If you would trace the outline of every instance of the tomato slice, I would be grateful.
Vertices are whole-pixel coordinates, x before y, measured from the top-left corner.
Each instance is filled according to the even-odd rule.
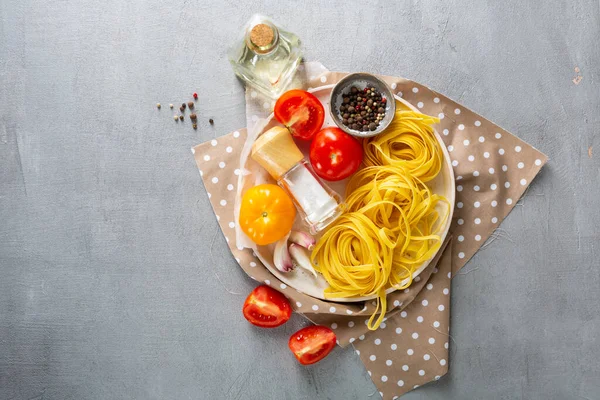
[[[253,325],[265,328],[272,328],[280,326],[289,320],[291,315],[292,310],[286,297],[275,289],[265,285],[261,285],[254,289],[246,299],[243,308],[243,313],[245,318]]]
[[[299,362],[303,365],[308,365],[316,363],[326,357],[336,345],[336,334],[328,327],[317,325],[306,327],[298,331],[291,336],[288,343],[289,347]]]
[[[277,101],[274,108],[274,112],[275,118],[289,130],[294,137],[304,140],[310,140],[321,128],[323,124],[325,115],[324,108],[320,101],[311,93],[301,90],[290,90],[282,95]]]

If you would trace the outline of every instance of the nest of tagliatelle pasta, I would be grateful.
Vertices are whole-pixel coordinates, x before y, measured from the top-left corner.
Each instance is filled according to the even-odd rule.
[[[425,262],[435,255],[441,244],[440,230],[446,223],[449,211],[440,215],[436,209],[437,203],[449,204],[445,198],[431,192],[427,184],[439,174],[444,161],[443,153],[432,126],[438,119],[413,111],[399,110],[389,127],[378,136],[363,139],[364,165],[349,181],[346,188],[346,212],[329,227],[318,241],[311,255],[315,269],[323,275],[330,286],[324,291],[327,298],[377,296],[377,309],[368,322],[369,329],[374,330],[382,323],[387,308],[385,291],[391,288],[403,289],[411,285],[414,272]]]

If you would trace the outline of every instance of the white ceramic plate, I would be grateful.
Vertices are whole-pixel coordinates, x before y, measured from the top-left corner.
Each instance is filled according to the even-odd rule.
[[[316,298],[338,302],[356,302],[374,299],[377,295],[361,297],[324,299],[324,291],[329,285],[319,273],[317,278],[301,268],[297,268],[288,273],[282,273],[273,266],[273,256],[274,244],[266,246],[257,246],[253,249],[260,260],[276,277],[289,286],[299,291]],[[445,197],[450,202],[449,213],[445,223],[440,232],[442,243],[445,239],[451,223],[455,200],[455,182],[450,157],[442,140],[436,130],[436,137],[443,149],[444,161],[440,174],[433,180],[429,182],[428,186],[432,192]],[[325,108],[325,118],[324,127],[335,126],[329,114],[329,100],[331,91],[334,85],[328,85],[310,90],[322,103]],[[253,175],[247,175],[240,179],[242,190],[238,190],[238,196],[250,187],[260,183],[264,183],[264,177],[257,178]],[[338,182],[327,182],[328,185],[343,197],[345,190],[346,180]],[[279,124],[272,113],[261,133]],[[249,156],[242,168],[257,171],[257,165]],[[416,108],[401,98],[395,97],[400,104],[396,105],[419,112]],[[423,263],[413,274],[413,279],[419,275],[430,263],[435,256]],[[297,143],[308,159],[308,143],[302,142]],[[440,215],[448,212],[445,206],[440,204],[437,208]],[[297,217],[296,226],[301,229],[308,230],[302,227],[302,223]],[[395,288],[388,288],[387,293],[394,292]],[[239,199],[235,202],[239,205]]]

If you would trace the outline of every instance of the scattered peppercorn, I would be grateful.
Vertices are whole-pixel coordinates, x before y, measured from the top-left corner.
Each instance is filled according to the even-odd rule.
[[[159,110],[161,108],[161,104],[159,103],[157,103],[156,106]]]
[[[184,109],[186,108],[186,103],[182,103],[181,107]]]
[[[210,120],[209,118],[209,122],[212,126],[214,123],[214,121],[212,118]]]
[[[386,111],[385,107],[386,103],[386,99],[382,97],[382,94],[373,87],[366,86],[362,91],[353,85],[347,94],[343,94],[342,100],[342,104],[339,108],[339,115],[344,125],[351,129],[359,131],[375,131],[384,117]]]
[[[169,104],[169,106],[172,110],[174,106],[173,104]]]
[[[195,131],[197,128],[197,124],[195,123],[194,122],[192,126]]]
[[[197,119],[197,117],[195,113],[191,113],[193,114],[190,114],[190,118],[192,121],[196,121]]]
[[[198,95],[195,91],[193,94],[194,99],[198,100],[196,99],[198,99]]]
[[[175,121],[178,121],[179,117],[177,115],[173,115],[175,116],[173,117]]]
[[[191,101],[187,103],[189,109],[193,109],[194,107],[194,103]]]
[[[182,115],[180,115],[179,118],[182,122],[184,120],[184,116]]]
[[[179,107],[181,108],[179,108],[181,112],[184,112],[185,108],[183,104],[182,106]]]

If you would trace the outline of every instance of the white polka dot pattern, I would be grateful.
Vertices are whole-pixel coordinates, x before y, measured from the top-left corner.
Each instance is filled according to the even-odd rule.
[[[448,358],[448,350],[444,344],[448,342],[449,313],[435,309],[428,314],[431,322],[426,322],[421,314],[423,309],[422,305],[424,301],[438,305],[449,306],[449,297],[443,293],[450,286],[451,253],[449,247],[437,265],[442,273],[431,274],[426,285],[427,290],[420,291],[417,297],[405,308],[406,318],[398,313],[388,319],[388,323],[399,325],[392,335],[385,336],[382,332],[376,331],[375,344],[365,341],[353,343],[358,355],[368,368],[371,373],[371,378],[383,394],[383,398],[392,398],[413,389],[415,385],[422,385],[444,375],[448,369],[447,364],[438,362]],[[409,336],[404,336],[407,331]]]
[[[516,203],[546,161],[546,156],[513,135],[458,104],[448,99],[439,100],[441,96],[425,87],[418,86],[418,93],[406,89],[415,86],[411,81],[397,85],[405,94],[403,98],[413,104],[421,102],[425,105],[419,110],[425,114],[452,116],[441,120],[437,129],[450,152],[456,180],[461,182],[456,187],[457,193],[454,214],[454,223],[450,229],[459,239],[454,248],[454,270],[458,271],[472,257]],[[498,216],[491,219],[490,214]]]
[[[441,120],[438,130],[452,156],[453,166],[458,185],[454,223],[451,229],[457,240],[453,247],[437,257],[444,257],[438,264],[436,259],[420,276],[421,280],[413,282],[410,290],[395,292],[388,296],[389,312],[384,323],[374,336],[366,327],[364,322],[374,310],[372,302],[340,304],[321,301],[305,295],[286,285],[270,273],[248,249],[237,249],[234,233],[227,233],[227,242],[238,263],[257,282],[267,282],[289,298],[295,310],[307,314],[312,321],[334,328],[341,346],[353,343],[361,360],[370,362],[370,375],[385,399],[392,398],[444,375],[447,371],[450,270],[452,263],[455,273],[472,256],[511,209],[546,161],[546,156],[480,116],[423,86],[405,80],[383,77],[398,94],[428,115],[437,115]],[[209,201],[221,218],[217,217],[223,232],[232,232],[233,210],[239,171],[239,153],[247,135],[244,129],[195,147],[193,152],[206,188],[210,188]],[[259,94],[247,90],[248,124],[254,124],[269,113],[273,103],[261,99]],[[310,85],[314,87],[337,82],[344,74],[318,72]],[[256,107],[250,107],[250,100],[255,101]],[[376,361],[370,361],[369,356],[374,356]],[[442,275],[433,272],[443,270]]]

